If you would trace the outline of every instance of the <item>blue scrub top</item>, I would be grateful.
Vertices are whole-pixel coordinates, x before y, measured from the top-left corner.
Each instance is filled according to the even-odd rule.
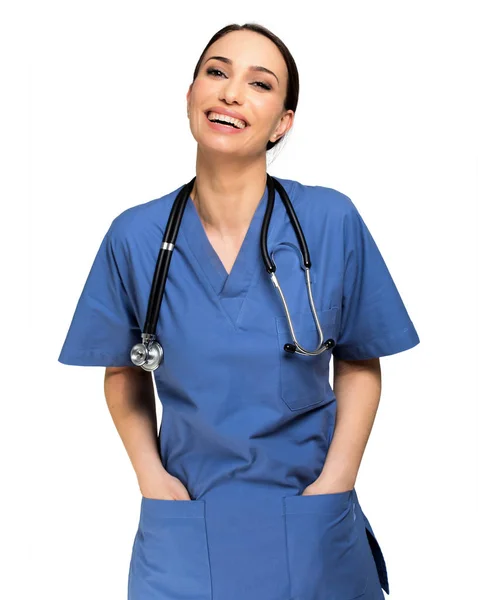
[[[297,495],[320,475],[333,434],[336,414],[336,400],[328,379],[331,353],[340,359],[357,360],[391,355],[416,346],[420,339],[375,241],[351,199],[337,190],[277,178],[288,192],[307,241],[312,262],[311,277],[315,303],[325,339],[334,338],[335,348],[313,357],[286,353],[282,347],[291,340],[282,303],[265,269],[260,252],[260,232],[267,201],[267,187],[259,203],[239,253],[229,276],[208,239],[191,198],[187,203],[172,258],[157,327],[157,337],[164,348],[164,361],[153,374],[163,412],[157,447],[165,469],[184,483],[193,501],[188,509],[202,518],[206,500],[213,530],[213,517],[240,508],[251,515],[260,506],[280,512],[292,519]],[[60,363],[87,366],[131,366],[130,347],[140,342],[156,260],[177,189],[162,197],[130,208],[116,216],[103,239],[82,292],[59,357]],[[277,276],[286,297],[299,344],[314,350],[319,339],[310,308],[297,239],[278,192],[268,235],[268,247],[277,266]],[[244,572],[251,573],[256,566],[247,562],[245,550],[240,556],[229,550],[235,557],[235,572],[239,588],[245,576],[237,567],[245,560]],[[269,561],[260,561],[261,580],[280,585]],[[229,585],[234,576],[224,563],[224,550],[216,546],[215,564],[221,564]],[[381,556],[376,548],[374,553],[383,589],[389,588]],[[261,593],[259,579],[255,583],[259,599],[269,597],[271,587]],[[288,598],[278,588],[270,598]],[[142,512],[155,500],[143,499]]]

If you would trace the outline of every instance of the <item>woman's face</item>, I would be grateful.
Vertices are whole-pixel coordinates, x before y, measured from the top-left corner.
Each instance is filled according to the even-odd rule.
[[[291,110],[285,112],[283,106],[287,89],[287,66],[279,50],[272,41],[260,34],[245,30],[228,33],[209,47],[203,59],[196,77],[187,94],[187,99],[191,131],[198,144],[207,149],[242,156],[265,153],[265,148],[268,141],[274,141],[283,135],[292,126],[294,114]],[[239,114],[239,118],[247,123],[243,129],[239,123],[239,128],[212,123],[208,118],[208,113],[214,109],[216,113],[229,110]],[[255,70],[251,67],[261,67],[269,71]]]

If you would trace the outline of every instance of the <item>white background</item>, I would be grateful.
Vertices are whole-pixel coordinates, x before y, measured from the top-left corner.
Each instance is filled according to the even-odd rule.
[[[81,290],[103,236],[114,217],[128,207],[165,195],[194,176],[196,143],[189,130],[185,97],[198,56],[212,35],[227,23],[255,21],[269,28],[286,42],[298,65],[301,85],[295,124],[284,146],[270,157],[270,174],[338,189],[353,199],[381,250],[422,342],[411,350],[381,359],[383,383],[381,404],[359,474],[357,492],[383,549],[388,568],[392,600],[476,599],[477,529],[477,150],[477,42],[473,2],[406,1],[185,3],[84,1],[80,2],[33,2],[2,9],[0,38],[2,61],[2,217],[3,331],[1,450],[2,463],[0,596],[6,599],[125,600],[131,548],[139,517],[140,493],[134,472],[108,412],[103,391],[104,368],[79,368],[56,362]]]

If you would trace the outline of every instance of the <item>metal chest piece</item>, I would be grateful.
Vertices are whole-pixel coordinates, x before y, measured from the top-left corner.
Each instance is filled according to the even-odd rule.
[[[163,360],[164,352],[162,346],[156,341],[154,341],[155,336],[150,334],[142,334],[143,342],[133,346],[130,352],[130,357],[133,364],[142,368],[147,371],[153,371],[157,369]]]

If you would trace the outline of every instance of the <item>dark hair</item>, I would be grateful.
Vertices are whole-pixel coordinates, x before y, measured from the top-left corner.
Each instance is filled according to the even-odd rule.
[[[193,76],[193,83],[196,78],[202,61],[207,50],[213,43],[228,33],[233,31],[246,30],[252,31],[263,35],[272,41],[280,51],[286,63],[288,74],[287,90],[284,105],[284,110],[291,110],[295,112],[298,103],[299,87],[299,75],[295,61],[287,47],[278,37],[265,27],[254,23],[247,23],[243,25],[235,24],[230,24],[224,27],[214,34],[204,49],[196,65]],[[266,151],[270,149],[283,139],[284,135],[280,139],[273,142],[268,141]]]

